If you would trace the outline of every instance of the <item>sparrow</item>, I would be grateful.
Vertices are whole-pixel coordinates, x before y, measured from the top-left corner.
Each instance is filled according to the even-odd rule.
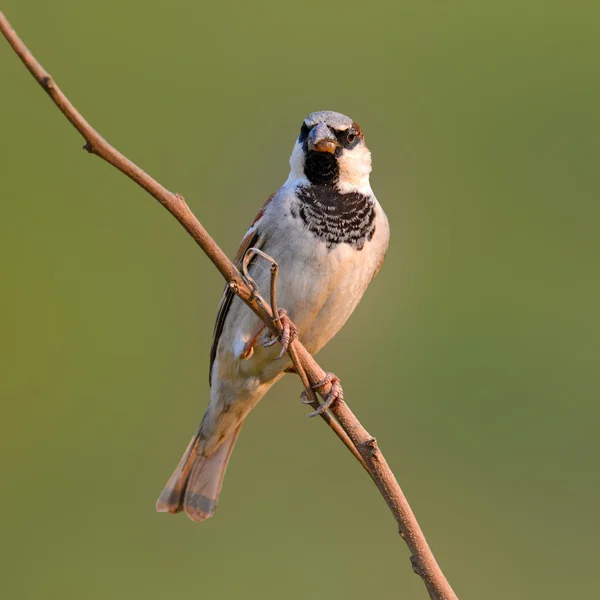
[[[229,459],[246,417],[264,395],[293,365],[285,352],[288,341],[296,335],[310,353],[315,354],[339,331],[357,306],[369,284],[382,266],[389,240],[388,220],[370,186],[371,156],[359,126],[347,116],[333,111],[318,111],[304,119],[290,158],[290,172],[287,181],[262,207],[241,243],[235,262],[240,267],[249,249],[254,248],[272,257],[280,265],[277,285],[278,305],[286,308],[279,313],[286,333],[275,339],[255,314],[226,286],[220,303],[214,328],[209,370],[210,402],[201,423],[156,504],[156,511],[174,513],[184,511],[191,520],[200,522],[214,515]],[[270,265],[255,253],[247,263],[247,271],[265,298],[269,296]],[[339,379],[331,373],[325,380],[334,384],[330,396],[320,409],[342,394]]]

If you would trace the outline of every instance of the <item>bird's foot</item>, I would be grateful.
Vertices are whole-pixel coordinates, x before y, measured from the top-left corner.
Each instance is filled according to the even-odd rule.
[[[274,322],[279,321],[281,325],[280,334],[278,338],[274,338],[263,343],[263,347],[270,347],[278,340],[281,342],[282,349],[277,358],[281,358],[287,352],[289,345],[298,335],[298,330],[287,314],[286,309],[278,309],[278,318],[273,320]]]
[[[313,412],[307,415],[308,419],[321,414],[328,409],[338,400],[343,400],[343,391],[340,380],[334,373],[327,373],[324,378],[312,386],[313,390],[317,391],[323,388],[327,384],[331,383],[331,389],[324,402]],[[300,400],[305,404],[310,404],[307,394],[304,391]]]

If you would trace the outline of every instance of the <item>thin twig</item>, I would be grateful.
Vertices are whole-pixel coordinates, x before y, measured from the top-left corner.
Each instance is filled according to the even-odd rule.
[[[279,333],[270,307],[247,283],[236,268],[192,213],[182,196],[170,192],[104,140],[89,124],[75,108],[25,46],[0,11],[0,30],[27,68],[75,128],[79,131],[86,141],[84,148],[89,152],[99,156],[128,176],[160,202],[179,222],[198,244],[220,272],[231,288],[265,324],[275,336]],[[412,555],[411,560],[415,571],[423,580],[432,600],[457,600],[456,596],[437,563],[407,501],[376,443],[341,399],[331,405],[331,411],[355,447],[398,523],[400,532]],[[327,375],[297,339],[291,342],[288,350],[296,370],[301,376],[308,395],[312,400],[313,386]],[[323,397],[330,393],[331,385],[326,385],[320,392]],[[331,424],[336,422],[323,412],[322,417]]]

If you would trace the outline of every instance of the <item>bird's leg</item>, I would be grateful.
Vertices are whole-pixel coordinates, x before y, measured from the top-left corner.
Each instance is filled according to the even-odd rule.
[[[324,402],[313,412],[306,416],[310,418],[319,415],[331,407],[333,403],[339,399],[343,401],[343,391],[340,380],[334,373],[327,373],[324,378],[312,386],[313,389],[317,391],[331,382],[331,389]],[[305,392],[302,393],[301,401],[305,404],[311,404]]]
[[[286,353],[290,343],[297,338],[298,330],[287,315],[287,310],[277,308],[276,293],[276,286],[279,267],[276,261],[271,257],[260,249],[252,247],[247,250],[242,261],[242,272],[246,280],[251,286],[253,290],[253,294],[259,294],[258,286],[248,273],[248,266],[253,255],[259,255],[264,259],[271,263],[271,276],[270,295],[272,314],[276,315],[273,321],[279,331],[279,336],[270,339],[263,342],[263,347],[270,347],[279,339],[282,349],[277,359],[281,358]],[[263,326],[249,341],[246,345],[242,354],[242,358],[250,358],[253,352],[253,348],[256,340],[264,328]]]
[[[254,347],[259,337],[266,327],[264,324],[261,324],[256,331],[248,341],[245,346],[243,351],[240,357],[243,360],[247,360],[253,355],[254,351]]]
[[[273,320],[275,322],[279,321],[281,325],[279,338],[274,338],[263,343],[263,347],[270,347],[279,339],[282,349],[277,358],[281,358],[286,353],[290,343],[297,338],[298,330],[287,314],[286,309],[278,309],[278,318]]]

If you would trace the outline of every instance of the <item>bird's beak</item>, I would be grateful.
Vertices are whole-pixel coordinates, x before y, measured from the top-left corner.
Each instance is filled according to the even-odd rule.
[[[324,123],[320,123],[312,128],[308,136],[308,149],[314,151],[334,154],[339,145],[337,139],[330,129]]]

